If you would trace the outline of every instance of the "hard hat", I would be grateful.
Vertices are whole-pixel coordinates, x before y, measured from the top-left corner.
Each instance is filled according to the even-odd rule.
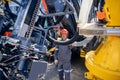
[[[67,29],[62,29],[61,32],[61,34],[66,34],[67,36],[68,32]]]

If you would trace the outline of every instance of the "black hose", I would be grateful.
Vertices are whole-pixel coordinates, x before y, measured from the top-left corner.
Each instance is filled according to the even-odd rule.
[[[73,5],[75,8],[77,15],[78,16],[79,16],[80,6],[78,2],[78,0],[72,0]]]
[[[47,40],[56,44],[61,45],[67,45],[72,43],[76,40],[78,36],[78,32],[77,31],[73,34],[75,35],[70,39],[66,41],[60,41],[56,40],[53,38],[47,35]]]

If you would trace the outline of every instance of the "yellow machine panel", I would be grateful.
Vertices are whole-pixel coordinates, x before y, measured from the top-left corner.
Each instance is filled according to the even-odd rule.
[[[104,8],[106,13],[106,18],[108,22],[107,26],[114,27],[112,26],[116,27],[120,27],[120,0],[105,0],[105,4]]]

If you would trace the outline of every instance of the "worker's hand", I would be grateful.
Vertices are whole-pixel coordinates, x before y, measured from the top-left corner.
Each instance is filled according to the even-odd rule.
[[[56,60],[53,62],[57,65],[58,64],[58,60]]]

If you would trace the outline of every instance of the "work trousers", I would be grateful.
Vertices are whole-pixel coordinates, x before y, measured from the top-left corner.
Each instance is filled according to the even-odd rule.
[[[59,76],[59,80],[66,80],[70,80],[70,76],[71,64],[70,62],[66,62],[62,63],[58,63],[58,70]],[[64,75],[65,75],[65,79],[64,79]]]

